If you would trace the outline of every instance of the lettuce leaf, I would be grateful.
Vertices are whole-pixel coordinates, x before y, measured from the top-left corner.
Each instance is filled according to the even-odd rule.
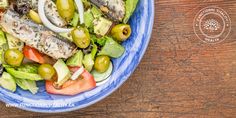
[[[126,13],[124,19],[123,18],[123,23],[127,23],[130,18],[135,10],[138,2],[138,0],[126,0],[125,3]]]
[[[36,94],[37,93],[39,88],[37,86],[35,81],[23,79],[15,79],[17,85],[24,90],[29,90],[32,94]]]

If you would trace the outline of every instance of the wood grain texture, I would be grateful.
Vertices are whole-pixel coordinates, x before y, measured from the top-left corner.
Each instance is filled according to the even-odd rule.
[[[159,118],[232,118],[236,118],[236,30],[236,0],[155,0],[155,22],[151,42],[143,59],[139,66],[130,78],[121,88],[105,99],[96,104],[86,108],[72,112],[57,114],[47,114],[27,112],[14,108],[6,108],[4,103],[0,104],[1,109],[0,116],[1,118],[8,117],[44,117],[48,118],[63,117],[88,117],[105,118],[109,117],[128,118]],[[193,20],[196,13],[201,9],[210,5],[214,5],[223,8],[230,16],[232,23],[232,29],[230,34],[226,40],[218,44],[211,45],[204,43],[197,38],[193,30]]]

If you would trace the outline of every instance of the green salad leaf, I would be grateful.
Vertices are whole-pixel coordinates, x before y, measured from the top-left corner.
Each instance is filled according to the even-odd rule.
[[[98,18],[102,16],[102,12],[96,7],[94,5],[91,9],[91,13],[92,13],[94,18]]]
[[[123,23],[127,23],[130,18],[135,10],[138,2],[138,0],[126,0],[125,3],[126,13],[124,19],[123,18]]]
[[[19,71],[13,68],[5,68],[7,72],[16,78],[22,79],[26,79],[36,81],[43,80],[43,79],[40,75],[33,73],[26,72],[22,71]]]
[[[72,21],[69,23],[74,27],[76,27],[78,25],[79,21],[79,14],[78,13],[74,13],[74,15]]]
[[[15,68],[11,66],[7,65],[4,65],[5,68],[8,73],[12,75],[13,78],[14,76],[15,82],[18,86],[24,90],[29,90],[32,94],[36,94],[38,90],[38,88],[36,84],[36,81],[41,80],[42,80],[41,76],[38,75],[37,72],[38,74],[38,69],[39,65],[37,64],[24,64],[19,67]]]
[[[37,64],[23,64],[25,65],[20,65],[22,66],[16,68],[18,69],[16,70],[24,72],[33,73],[37,74],[38,73],[38,69],[39,65]]]
[[[91,38],[93,42],[99,44],[100,46],[104,46],[106,42],[106,40],[110,37],[105,36],[100,38],[98,38],[94,35],[91,35]]]
[[[94,60],[97,53],[98,49],[97,45],[93,43],[93,47],[91,51],[91,53],[93,60]]]
[[[15,79],[17,85],[24,90],[29,90],[32,94],[36,94],[37,93],[39,88],[37,86],[35,81],[23,79]]]
[[[6,51],[8,48],[8,46],[6,38],[4,33],[1,29],[0,31],[0,63],[3,63],[4,61],[3,55],[4,51]]]
[[[84,16],[85,26],[88,27],[92,27],[94,18],[93,15],[90,10],[86,10],[88,11],[84,12]]]

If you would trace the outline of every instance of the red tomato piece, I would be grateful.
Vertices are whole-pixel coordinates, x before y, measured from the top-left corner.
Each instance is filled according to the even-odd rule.
[[[75,95],[80,93],[83,92],[90,90],[96,87],[96,83],[93,76],[86,70],[84,70],[84,71],[81,75],[81,79],[79,78],[76,80],[70,80],[66,82],[63,84],[61,89],[58,89],[54,88],[53,83],[52,81],[46,81],[46,91],[49,93],[53,94],[68,95]],[[78,67],[70,67],[70,69],[73,73],[74,72],[80,68]]]
[[[43,54],[41,53],[37,50],[29,46],[25,46],[23,49],[24,56],[28,59],[30,59],[31,60],[42,64],[46,62],[45,61],[43,57]]]

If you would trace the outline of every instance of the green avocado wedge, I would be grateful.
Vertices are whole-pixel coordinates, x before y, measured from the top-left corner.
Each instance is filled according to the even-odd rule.
[[[113,58],[118,58],[123,55],[124,51],[125,53],[125,48],[114,40],[111,38],[109,37],[108,36],[105,44],[101,51],[97,54],[100,55],[106,55]]]
[[[70,71],[66,64],[65,63],[62,59],[60,59],[54,64],[53,68],[54,67],[57,73],[58,78],[56,83],[60,86],[64,83],[69,79],[70,79],[71,75]]]

